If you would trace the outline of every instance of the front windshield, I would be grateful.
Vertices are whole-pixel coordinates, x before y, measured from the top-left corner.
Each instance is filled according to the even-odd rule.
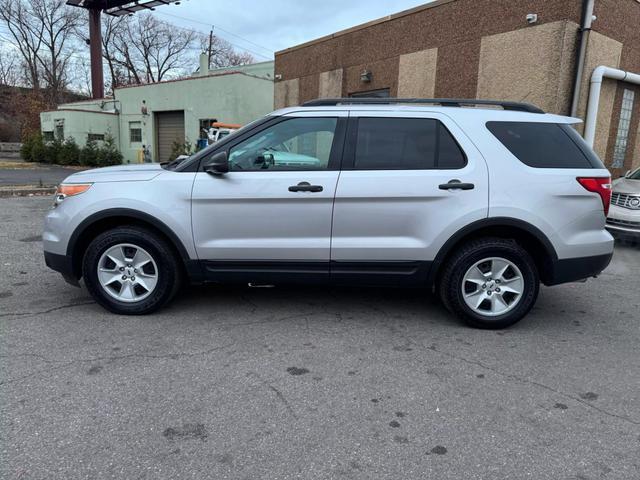
[[[629,174],[627,178],[629,179],[636,180],[640,180],[640,168],[637,169]]]

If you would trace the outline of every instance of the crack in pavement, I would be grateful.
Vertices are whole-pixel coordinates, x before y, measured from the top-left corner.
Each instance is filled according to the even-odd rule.
[[[298,416],[296,415],[295,411],[291,405],[281,391],[274,386],[255,372],[252,371],[248,373],[248,376],[253,376],[258,380],[266,387],[273,392],[274,392],[277,398],[285,407],[291,416],[296,420],[298,420]]]
[[[184,357],[188,358],[198,356],[205,356],[214,352],[238,345],[237,341],[202,351],[194,352],[185,352],[161,354],[154,355],[148,354],[135,353],[124,355],[101,356],[83,359],[76,359],[68,361],[47,359],[43,356],[43,361],[52,364],[59,364],[51,368],[39,370],[24,376],[0,382],[0,386],[17,382],[36,375],[40,373],[70,366],[75,364],[90,363],[101,361],[115,361],[135,358],[142,359],[176,359]],[[19,354],[15,355],[6,355],[0,356],[0,358],[9,358],[13,356],[33,355],[31,354]],[[258,339],[253,338],[239,344],[243,344]]]
[[[513,374],[505,373],[487,365],[480,361],[467,359],[467,358],[439,350],[432,344],[428,349],[437,353],[463,362],[471,365],[475,365],[490,371],[508,379],[535,386],[565,397],[608,416],[636,425],[640,425],[640,421],[635,420],[626,416],[613,413],[587,402],[580,398],[556,389],[542,383]]]
[[[76,364],[83,363],[90,363],[100,361],[113,361],[130,359],[134,358],[145,359],[175,359],[183,357],[205,356],[219,350],[225,349],[234,346],[243,345],[259,339],[264,338],[265,334],[247,339],[241,343],[236,342],[197,352],[185,352],[161,354],[154,355],[150,354],[135,353],[124,355],[103,356],[81,359],[76,359],[68,361],[51,359],[39,354],[27,353],[21,353],[6,355],[0,355],[0,358],[5,359],[16,357],[33,357],[41,359],[44,362],[54,366],[50,368],[46,368],[35,371],[23,376],[11,379],[0,381],[0,386],[18,382],[45,372],[63,368]],[[304,316],[306,314],[296,314],[273,318],[269,317],[260,321],[241,324],[227,324],[227,326],[242,325],[254,325],[262,323],[270,323],[283,321]],[[58,307],[50,310],[52,311],[63,307]]]
[[[64,309],[93,304],[96,302],[92,300],[85,302],[80,302],[67,304],[51,308],[46,310],[35,312],[16,312],[4,313],[0,314],[0,318],[15,316],[16,317],[27,318],[31,316],[35,316],[45,314]]]

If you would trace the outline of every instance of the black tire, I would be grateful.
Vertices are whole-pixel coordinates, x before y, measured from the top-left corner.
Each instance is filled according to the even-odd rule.
[[[450,256],[445,263],[439,286],[440,296],[446,308],[463,320],[472,327],[486,329],[501,329],[511,326],[523,318],[533,306],[537,298],[539,290],[539,275],[535,263],[526,250],[512,240],[488,237],[473,240],[465,244]],[[473,265],[482,260],[491,257],[503,258],[515,264],[522,274],[524,286],[520,299],[511,310],[503,314],[495,316],[484,315],[470,308],[465,301],[463,295],[463,280],[466,273]]]
[[[129,315],[141,315],[151,313],[159,309],[165,305],[173,298],[180,288],[182,277],[182,271],[179,258],[169,244],[161,237],[152,231],[136,226],[122,226],[102,233],[92,240],[87,249],[83,258],[82,269],[85,284],[92,297],[102,306],[113,313]],[[139,301],[131,303],[124,302],[110,296],[99,282],[97,269],[101,256],[110,248],[119,244],[132,244],[145,250],[153,259],[157,266],[157,283],[155,287],[147,297]]]

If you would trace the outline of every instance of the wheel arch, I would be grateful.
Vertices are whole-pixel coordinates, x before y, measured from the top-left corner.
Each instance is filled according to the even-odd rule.
[[[464,227],[454,234],[441,248],[435,258],[431,267],[428,280],[430,286],[432,287],[439,281],[445,261],[460,245],[475,238],[484,237],[495,237],[513,239],[530,253],[534,260],[538,269],[540,277],[543,283],[547,283],[551,277],[553,270],[553,265],[558,259],[557,253],[552,243],[542,231],[533,225],[522,220],[506,217],[496,217],[476,221]]]
[[[93,214],[82,221],[71,235],[67,247],[67,256],[72,259],[73,275],[79,279],[82,275],[82,259],[90,242],[99,234],[112,228],[134,225],[148,229],[165,239],[178,255],[187,271],[191,276],[194,262],[190,257],[183,243],[173,231],[162,221],[151,215],[134,209],[118,208],[109,209]]]

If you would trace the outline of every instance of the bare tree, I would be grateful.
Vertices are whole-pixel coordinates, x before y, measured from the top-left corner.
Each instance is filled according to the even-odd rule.
[[[61,93],[67,88],[68,74],[68,67],[72,52],[69,45],[76,39],[75,34],[79,25],[78,16],[66,5],[65,0],[31,0],[33,15],[35,22],[43,27],[42,44],[45,53],[37,57],[42,68],[44,80],[52,96],[51,100],[55,103],[59,102]]]
[[[40,89],[40,63],[38,59],[41,54],[44,25],[35,22],[31,11],[26,2],[19,0],[0,0],[0,17],[7,26],[10,34],[13,38],[14,44],[23,58],[27,72],[29,86],[35,89]]]
[[[115,17],[107,16],[103,23],[103,33],[102,37],[103,55],[108,65],[110,77],[110,86],[111,90],[119,86],[133,84],[141,84],[142,80],[138,73],[138,69],[134,60],[134,52],[132,52],[131,33],[131,22],[127,16]]]
[[[220,68],[232,66],[236,66],[249,64],[255,61],[254,57],[249,52],[239,52],[227,41],[219,37],[214,35],[211,40],[211,54],[209,60],[209,68]],[[207,35],[200,35],[200,47],[203,52],[209,52],[210,37]]]
[[[72,53],[71,44],[75,39],[74,34],[78,24],[78,18],[65,4],[65,0],[0,0],[0,18],[5,22],[17,48],[21,55],[28,74],[28,83],[32,88],[38,89],[45,85],[49,93],[51,102],[57,103],[67,84],[67,71],[69,59]]]
[[[20,85],[20,72],[22,67],[19,55],[15,50],[10,47],[8,48],[0,48],[0,85],[5,85],[14,87]]]
[[[194,55],[190,54],[196,47],[197,33],[191,30],[180,29],[149,14],[140,14],[133,17],[106,18],[103,27],[103,54],[108,66],[113,88],[125,84],[138,84],[162,81],[168,77],[184,75],[194,64]]]

